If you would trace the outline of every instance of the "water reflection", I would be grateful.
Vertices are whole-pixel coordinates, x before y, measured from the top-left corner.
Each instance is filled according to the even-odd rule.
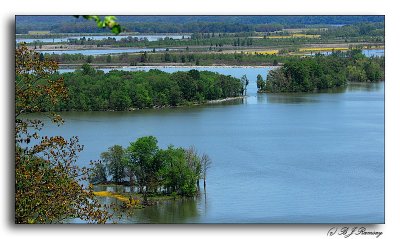
[[[259,94],[257,100],[259,104],[265,103],[286,104],[291,104],[312,103],[316,103],[320,101],[317,99],[307,94],[301,94],[295,93],[289,94],[291,93],[280,94],[274,93],[272,94]]]
[[[110,209],[110,213],[114,213],[114,218],[109,222],[116,221],[123,223],[180,223],[195,222],[197,217],[200,215],[198,206],[204,201],[205,203],[205,194],[201,193],[196,197],[190,198],[180,198],[156,202],[158,204],[139,209],[130,209],[132,210],[122,209],[118,212],[115,212]],[[137,193],[137,191],[130,187],[118,185],[119,186],[111,185],[96,185],[94,188],[95,191],[106,191],[120,193],[126,193],[133,192]],[[103,205],[109,205],[113,204],[119,207],[124,204],[117,199],[110,197],[96,197]],[[122,218],[118,217],[122,216]]]
[[[164,201],[165,202],[160,202],[156,205],[147,207],[143,209],[137,210],[130,216],[126,218],[127,222],[152,223],[181,223],[194,222],[199,215],[198,205],[195,198],[180,198],[180,199]]]
[[[338,94],[345,93],[347,88],[347,86],[343,86],[341,87],[337,87],[325,89],[320,90],[316,93],[323,93],[334,94]]]
[[[367,91],[369,92],[378,91],[382,89],[383,86],[384,88],[384,84],[378,83],[349,83],[346,89],[347,92],[360,91]]]
[[[265,104],[269,103],[276,104],[291,104],[312,103],[316,103],[320,102],[319,94],[342,94],[348,92],[374,92],[382,90],[382,87],[384,87],[384,84],[378,83],[350,83],[347,85],[342,87],[338,87],[327,89],[320,90],[312,94],[304,93],[259,93],[257,96],[257,104]]]

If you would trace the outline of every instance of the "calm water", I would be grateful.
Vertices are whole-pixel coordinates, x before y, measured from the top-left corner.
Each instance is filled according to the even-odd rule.
[[[202,193],[198,198],[164,202],[142,210],[136,210],[133,215],[123,217],[120,222],[125,223],[329,223],[384,223],[384,84],[352,84],[345,88],[314,94],[256,94],[256,74],[265,76],[270,68],[207,68],[215,71],[239,77],[246,73],[250,81],[248,99],[219,104],[170,109],[144,110],[129,112],[73,112],[61,114],[67,123],[60,127],[48,125],[43,134],[70,136],[77,135],[85,147],[77,164],[87,166],[90,160],[97,160],[101,152],[115,144],[126,146],[140,136],[153,135],[158,138],[160,147],[171,145],[187,147],[194,144],[200,153],[208,153],[213,162],[208,174],[207,194]],[[161,68],[169,72],[183,69],[175,68]],[[114,199],[101,199],[109,202]]]
[[[71,36],[67,37],[49,38],[16,38],[16,43],[24,42],[28,43],[32,43],[36,41],[38,41],[46,43],[51,43],[68,42],[69,39],[78,39],[78,40],[84,37],[88,40],[88,39],[95,40],[99,40],[106,39],[109,37],[114,38],[118,41],[122,39],[122,38],[126,38],[129,36],[123,35],[114,36],[94,35],[83,35],[81,36]],[[156,41],[160,39],[164,39],[166,37],[174,39],[182,39],[182,37],[186,38],[190,38],[190,35],[132,35],[133,38],[137,37],[138,39],[142,39],[147,38],[148,41]]]
[[[47,53],[50,54],[73,54],[92,55],[99,55],[112,54],[131,53],[146,52],[144,51],[149,52],[153,51],[153,48],[123,48],[119,49],[113,48],[115,49],[100,49],[80,50],[36,50],[37,52],[45,54]],[[167,49],[165,48],[154,48],[155,51],[164,51]],[[172,51],[176,49],[168,49]]]
[[[385,56],[384,51],[384,49],[363,49],[362,52],[365,56],[370,57],[378,57]],[[330,51],[320,51],[322,52],[318,52],[318,53],[325,55],[329,55],[333,53]],[[317,52],[311,52],[313,53],[305,54],[308,55],[315,55]]]

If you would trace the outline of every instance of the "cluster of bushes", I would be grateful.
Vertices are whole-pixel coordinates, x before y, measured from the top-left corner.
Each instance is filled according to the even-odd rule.
[[[360,50],[353,50],[346,53],[339,52],[335,52],[328,56],[318,55],[314,57],[310,57],[298,59],[293,59],[285,64],[280,68],[269,72],[266,82],[258,81],[258,86],[259,92],[305,92],[342,86],[349,81],[358,82],[376,82],[384,79],[384,57],[368,58],[363,55]]]
[[[91,174],[89,178],[90,182],[94,184],[103,184],[109,182],[119,184],[124,183],[137,188],[138,192],[143,194],[145,203],[149,194],[157,194],[161,193],[168,194],[175,194],[185,196],[193,196],[199,191],[199,181],[202,177],[205,183],[206,172],[210,165],[211,161],[208,155],[204,154],[201,157],[193,146],[187,149],[170,146],[166,149],[160,149],[157,145],[157,140],[153,135],[140,138],[133,142],[126,148],[119,145],[114,145],[100,155],[101,160],[95,163],[91,170]]]
[[[69,100],[65,103],[60,103],[57,110],[62,111],[76,110],[91,111],[114,110],[120,111],[132,109],[153,108],[175,106],[197,103],[202,103],[213,100],[239,96],[243,95],[245,86],[239,79],[233,77],[206,71],[191,70],[187,72],[183,72],[167,73],[159,70],[141,71],[132,72],[112,70],[108,73],[95,69],[86,64],[81,69],[74,72],[66,73],[62,74],[65,84],[69,91]],[[45,102],[44,101],[43,110],[47,110]]]

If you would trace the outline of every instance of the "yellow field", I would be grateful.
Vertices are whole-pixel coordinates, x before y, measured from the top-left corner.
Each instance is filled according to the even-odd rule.
[[[284,29],[281,31],[285,32],[294,33],[298,33],[312,30],[317,31],[325,31],[329,29],[327,28],[298,28],[296,29]]]
[[[333,51],[333,50],[337,51],[341,50],[340,51],[350,50],[349,49],[348,47],[312,47],[310,48],[300,48],[299,50],[300,52],[309,51]]]
[[[310,35],[298,33],[293,34],[284,36],[266,36],[266,38],[273,39],[279,39],[296,38],[320,38],[320,35]]]
[[[301,34],[292,34],[293,37],[306,38],[320,38],[321,35],[315,35]]]
[[[50,31],[28,31],[28,34],[31,35],[43,35],[50,34]]]
[[[94,192],[95,197],[96,196],[103,197],[110,197],[115,198],[120,201],[125,203],[127,205],[132,205],[130,206],[137,205],[140,203],[140,200],[131,199],[125,196],[115,193],[107,191],[97,191],[99,192]]]
[[[268,50],[266,51],[258,51],[246,52],[246,54],[256,54],[269,55],[276,54],[280,51],[276,50]]]

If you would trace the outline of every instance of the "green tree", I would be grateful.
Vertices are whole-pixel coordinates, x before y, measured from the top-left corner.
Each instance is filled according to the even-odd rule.
[[[379,81],[383,79],[383,70],[382,70],[377,62],[374,62],[370,60],[364,64],[364,68],[366,75],[367,80],[371,82],[375,82]]]
[[[130,168],[134,173],[138,187],[143,196],[144,203],[147,204],[148,202],[148,192],[157,185],[158,181],[158,172],[161,166],[161,165],[157,157],[155,157],[158,151],[157,140],[154,136],[146,136],[138,139],[134,142],[131,142],[129,147],[127,148],[128,164]]]
[[[92,55],[88,55],[90,56],[87,56],[86,63],[90,63],[88,64],[93,63],[93,61],[94,57]]]
[[[361,67],[358,67],[354,65],[352,65],[347,67],[347,77],[349,81],[364,82],[366,81],[367,77],[365,70]]]
[[[259,91],[261,91],[265,89],[265,82],[260,74],[258,74],[257,77],[257,87]]]
[[[81,70],[82,68],[82,72],[84,75],[88,75],[92,76],[96,74],[96,70],[88,64],[86,63],[82,65]]]
[[[111,108],[116,110],[121,111],[128,109],[131,105],[132,103],[131,99],[126,91],[118,90],[120,91],[113,91],[110,96],[110,104]]]
[[[101,153],[100,158],[106,162],[109,175],[111,175],[112,179],[112,181],[116,183],[120,183],[122,182],[124,177],[125,177],[124,166],[125,168],[124,162],[125,152],[122,146],[118,145],[114,145],[108,149],[108,151]]]
[[[112,58],[111,55],[108,55],[106,59],[107,64],[108,63],[111,63],[112,62]]]
[[[89,178],[89,182],[93,184],[99,184],[106,183],[107,181],[107,170],[105,165],[100,161],[94,163],[90,171]]]
[[[45,59],[44,54],[42,53],[40,53],[39,57],[39,61],[43,62]]]
[[[175,193],[179,195],[186,196],[194,196],[198,191],[198,179],[200,178],[201,166],[197,153],[191,148],[187,149],[179,148],[174,148],[173,146],[169,146],[167,150],[159,150],[157,157],[162,159],[162,167],[160,173],[162,179],[163,187],[166,188],[169,193]]]

